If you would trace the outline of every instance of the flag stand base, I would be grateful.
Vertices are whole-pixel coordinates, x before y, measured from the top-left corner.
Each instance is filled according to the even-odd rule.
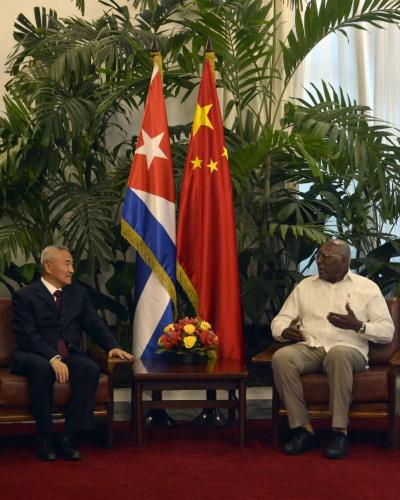
[[[177,421],[172,418],[164,409],[153,409],[148,411],[145,417],[145,427],[173,427],[178,426]]]
[[[204,408],[202,412],[191,421],[191,425],[207,427],[208,426],[215,426],[222,427],[228,425],[228,420],[218,408]],[[216,390],[207,390],[207,400],[216,400]]]
[[[177,421],[172,418],[167,412],[166,410],[162,409],[153,409],[148,411],[145,417],[145,427],[167,427],[178,426]],[[152,401],[160,401],[162,398],[162,391],[152,391]]]

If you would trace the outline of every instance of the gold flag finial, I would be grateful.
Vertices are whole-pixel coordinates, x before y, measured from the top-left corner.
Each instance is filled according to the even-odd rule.
[[[154,37],[151,49],[151,55],[153,62],[153,64],[157,64],[160,72],[161,80],[163,79],[162,57],[159,47],[158,41],[156,37]]]
[[[207,42],[205,50],[205,59],[210,61],[213,71],[215,78],[215,54],[213,48],[212,43],[210,39],[207,39]]]

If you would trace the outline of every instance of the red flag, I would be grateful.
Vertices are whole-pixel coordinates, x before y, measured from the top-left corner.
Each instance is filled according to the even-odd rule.
[[[205,60],[197,105],[193,122],[192,133],[185,165],[180,199],[177,235],[177,257],[178,263],[177,276],[198,314],[203,319],[211,323],[214,330],[220,339],[220,355],[227,358],[242,359],[243,355],[242,317],[232,189],[227,151],[224,141],[222,121],[211,60]]]

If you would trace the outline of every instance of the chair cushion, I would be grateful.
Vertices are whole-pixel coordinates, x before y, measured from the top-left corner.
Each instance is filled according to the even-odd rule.
[[[22,376],[13,374],[7,369],[2,368],[0,371],[0,406],[6,406],[20,408],[25,408],[30,406],[28,383],[27,378]],[[53,406],[56,408],[62,408],[66,407],[70,396],[70,384],[59,384],[57,381],[54,385],[54,391]],[[109,402],[109,379],[107,374],[101,374],[95,400],[95,404]]]
[[[388,363],[390,359],[399,347],[399,332],[395,331],[392,341],[388,344],[379,344],[371,342],[369,344],[369,365],[383,365]],[[395,326],[396,330],[398,330],[400,323],[400,301],[396,298],[388,298],[386,301],[387,305]]]
[[[370,369],[354,374],[353,385],[353,403],[380,402],[388,400],[389,395],[387,371],[388,366],[372,366]],[[308,374],[301,377],[304,393],[304,398],[306,402],[313,403],[327,403],[329,400],[329,388],[326,376],[323,374]]]
[[[12,353],[16,348],[16,340],[11,325],[11,299],[7,298],[0,298],[0,367],[5,367],[9,366]]]

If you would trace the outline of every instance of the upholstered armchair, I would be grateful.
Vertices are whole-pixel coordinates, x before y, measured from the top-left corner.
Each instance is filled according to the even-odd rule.
[[[30,408],[28,382],[27,378],[10,372],[10,367],[11,356],[16,346],[15,337],[11,325],[11,299],[5,298],[0,298],[0,423],[25,422],[34,420]],[[113,384],[117,365],[130,363],[122,360],[96,356],[96,361],[98,361],[102,369],[95,401],[94,412],[95,417],[101,417],[106,421],[107,437],[106,442],[108,447],[112,447],[113,441],[113,409],[114,405],[113,392]],[[70,394],[70,385],[56,382],[54,387],[53,412],[53,420],[63,419]]]
[[[396,379],[400,366],[399,336],[400,320],[400,298],[389,298],[387,302],[395,327],[394,336],[390,344],[383,345],[370,342],[369,357],[369,370],[354,374],[353,393],[353,400],[350,410],[350,418],[378,418],[387,420],[388,438],[387,444],[389,449],[396,449],[399,444],[398,430],[399,424],[399,418],[396,413]],[[326,376],[322,373],[314,373],[301,376],[304,393],[304,397],[311,418],[329,418],[329,389]],[[273,386],[272,417],[273,444],[278,444],[280,423],[281,417],[286,416],[286,411],[280,399],[277,390]],[[251,359],[253,363],[270,365],[274,352],[286,344],[274,343]]]

